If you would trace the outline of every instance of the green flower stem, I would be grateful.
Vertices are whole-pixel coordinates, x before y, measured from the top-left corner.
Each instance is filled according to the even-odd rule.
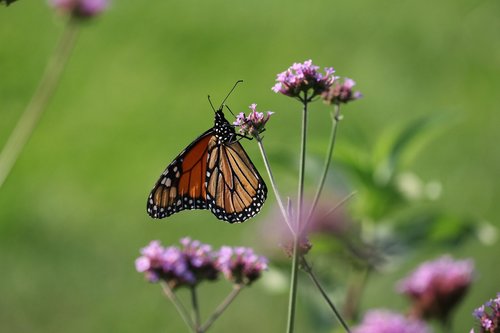
[[[297,288],[298,277],[299,255],[298,247],[299,247],[302,213],[303,201],[304,179],[307,130],[307,114],[308,99],[306,92],[303,101],[303,106],[301,136],[300,161],[299,168],[298,199],[296,225],[293,241],[293,252],[289,298],[287,329],[287,333],[293,333],[294,329],[296,304]]]
[[[447,316],[439,321],[441,325],[442,329],[442,332],[448,333],[452,333],[454,332],[453,327],[453,323],[450,316],[448,314]]]
[[[190,289],[191,295],[191,299],[193,311],[193,316],[195,331],[197,332],[201,332],[200,329],[201,322],[200,315],[200,311],[196,289],[195,287],[191,287]]]
[[[291,278],[289,296],[288,310],[287,327],[287,333],[293,333],[294,329],[295,318],[296,300],[297,291],[298,271],[298,265],[299,267],[298,258],[299,257],[298,250],[299,237],[296,233],[293,238],[293,252],[291,274]]]
[[[329,169],[330,165],[335,144],[338,127],[340,120],[340,105],[336,104],[334,108],[334,113],[331,114],[332,118],[332,127],[330,135],[329,145],[327,151],[323,172],[321,176],[317,191],[313,200],[311,208],[302,229],[306,230],[307,226],[310,221],[315,209],[317,205],[324,186]]]
[[[164,292],[174,305],[179,313],[181,317],[193,333],[198,333],[201,331],[197,331],[193,322],[190,317],[188,312],[181,302],[167,283],[163,281],[161,281],[161,286]]]
[[[7,140],[3,149],[0,153],[0,189],[8,176],[21,152],[32,134],[43,112],[46,108],[59,82],[64,69],[74,47],[78,35],[79,25],[74,19],[69,19],[61,37],[48,62],[41,80],[35,92],[10,136]]]
[[[331,309],[334,313],[337,319],[343,327],[347,333],[350,333],[350,330],[348,326],[335,306],[326,293],[326,292],[321,285],[313,272],[311,267],[307,262],[305,257],[302,257],[302,258],[301,262],[304,270],[308,275],[323,297]]]
[[[282,214],[289,228],[293,234],[295,234],[295,230],[291,224],[289,215],[288,215],[278,190],[276,184],[271,168],[268,158],[263,145],[262,138],[257,134],[256,139],[267,171],[276,200],[280,208]]]
[[[241,291],[243,289],[243,285],[239,284],[235,284],[231,292],[221,303],[207,321],[206,323],[201,326],[199,332],[202,333],[206,332],[211,326],[218,317],[222,314],[238,295]]]
[[[303,110],[302,116],[301,137],[300,157],[299,168],[299,175],[298,192],[297,215],[296,230],[296,234],[300,234],[302,217],[303,202],[304,182],[305,166],[306,150],[307,128],[308,104],[308,100],[307,93],[305,93],[303,104],[304,105]]]
[[[364,290],[370,274],[371,274],[372,268],[370,267],[366,267],[360,271],[356,271],[353,277],[349,278],[350,284],[348,288],[346,298],[346,302],[343,308],[343,312],[346,318],[350,320],[357,320],[359,312],[359,307],[362,296]]]

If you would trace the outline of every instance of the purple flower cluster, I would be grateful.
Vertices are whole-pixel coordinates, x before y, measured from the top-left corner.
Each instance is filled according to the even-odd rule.
[[[322,95],[323,100],[328,104],[334,104],[338,105],[342,103],[347,103],[354,100],[360,99],[363,95],[358,91],[353,91],[353,87],[356,85],[355,81],[349,78],[344,78],[343,83],[340,83],[338,79],[329,87],[329,89],[323,92]]]
[[[398,283],[398,291],[410,297],[413,302],[413,314],[422,318],[436,318],[445,321],[451,311],[455,307],[465,294],[473,279],[474,271],[474,265],[472,260],[454,260],[448,255],[440,257],[436,260],[422,263],[412,274]]]
[[[215,280],[222,272],[231,282],[249,284],[259,277],[262,271],[267,268],[266,259],[255,255],[252,249],[246,248],[239,248],[223,247],[218,251],[212,251],[211,246],[189,238],[180,239],[181,248],[175,246],[163,247],[159,241],[152,241],[141,250],[141,256],[135,260],[136,271],[145,274],[146,279],[151,282],[165,281],[172,289],[184,286],[194,286],[205,280]]]
[[[430,333],[431,331],[424,322],[416,319],[407,318],[400,314],[386,310],[371,310],[364,315],[363,322],[352,330],[353,333]]]
[[[89,18],[95,16],[99,14],[107,8],[108,4],[108,0],[49,0],[49,2],[53,7],[57,9],[63,13],[72,15],[79,18]]]
[[[273,91],[284,95],[301,99],[306,98],[309,100],[315,96],[319,95],[328,90],[336,79],[334,75],[334,69],[330,67],[324,69],[325,73],[323,74],[318,71],[319,67],[312,64],[312,60],[308,60],[303,63],[295,63],[285,71],[277,75],[276,83],[272,88]]]
[[[238,115],[236,119],[233,123],[233,125],[241,127],[239,129],[240,134],[244,135],[248,135],[256,137],[264,131],[265,124],[266,124],[273,112],[269,111],[268,110],[265,116],[264,113],[256,111],[257,104],[253,103],[249,107],[251,111],[247,117],[243,112]]]
[[[262,272],[268,268],[267,259],[264,257],[256,255],[251,248],[239,247],[232,248],[225,246],[220,249],[216,263],[217,268],[221,271],[228,280],[236,284],[249,285],[259,278]]]
[[[483,305],[476,309],[473,313],[474,317],[479,320],[480,324],[479,333],[500,333],[500,292],[495,299],[491,299]],[[474,333],[474,329],[471,329],[470,333]]]
[[[146,279],[152,282],[157,282],[160,280],[165,280],[171,288],[175,288],[185,285],[194,285],[198,282],[193,271],[190,269],[187,255],[180,249],[176,247],[162,247],[159,241],[152,241],[150,244],[141,250],[142,256],[137,259],[135,263],[137,271],[140,272],[145,273]]]

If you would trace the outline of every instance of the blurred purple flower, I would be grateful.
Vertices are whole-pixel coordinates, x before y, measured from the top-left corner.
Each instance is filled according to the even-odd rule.
[[[79,18],[88,18],[93,17],[99,14],[107,8],[108,4],[108,0],[49,0],[50,5],[63,13],[72,15]]]
[[[309,100],[316,96],[321,94],[328,89],[337,78],[332,74],[335,72],[333,68],[324,68],[325,74],[318,72],[319,66],[312,65],[312,60],[308,60],[303,63],[295,63],[289,68],[283,72],[278,74],[276,79],[277,83],[272,88],[273,91],[284,95],[301,99],[305,97]]]
[[[361,324],[352,329],[352,333],[430,333],[431,331],[424,322],[416,319],[407,318],[402,315],[401,314],[386,310],[372,310],[366,313]]]
[[[467,291],[473,279],[474,271],[474,265],[472,260],[454,260],[449,256],[445,255],[433,261],[424,262],[413,272],[407,277],[398,283],[397,289],[401,293],[405,294],[412,299],[413,303],[412,313],[421,318],[436,318],[444,322],[446,321],[450,313],[463,297]]]
[[[322,95],[323,100],[328,104],[336,104],[347,103],[354,100],[362,98],[362,94],[358,91],[352,91],[355,84],[355,81],[349,78],[344,78],[344,82],[340,83],[337,79],[329,88],[329,89],[323,92]]]
[[[320,239],[324,239],[330,242],[334,239],[350,242],[359,231],[356,225],[345,211],[344,207],[337,207],[333,212],[332,209],[338,202],[337,198],[330,194],[325,196],[329,200],[320,200],[305,229],[300,232],[299,245],[300,254],[303,255],[307,254],[313,246],[310,240]],[[277,243],[282,248],[287,256],[291,257],[293,246],[293,236],[290,231],[284,220],[280,210],[277,206],[272,209],[270,214],[262,225],[260,236],[264,244],[269,247],[269,251],[275,251]],[[309,212],[312,206],[312,202],[307,197],[304,199],[303,212]]]
[[[479,320],[480,324],[479,333],[500,333],[500,293],[497,293],[497,297],[495,299],[491,299],[483,305],[478,308],[474,310],[473,314],[475,318]],[[474,333],[474,329],[471,329],[470,333]]]
[[[269,119],[273,112],[269,111],[268,110],[265,116],[264,113],[256,111],[257,104],[253,103],[249,107],[251,111],[247,117],[243,112],[238,115],[236,119],[232,124],[240,127],[239,132],[243,135],[249,135],[253,137],[256,137],[265,130],[265,125]]]
[[[233,247],[223,246],[218,253],[217,266],[228,280],[236,284],[240,284],[249,285],[259,278],[262,272],[268,268],[267,259],[264,257],[256,255],[252,248],[239,247],[231,248]]]

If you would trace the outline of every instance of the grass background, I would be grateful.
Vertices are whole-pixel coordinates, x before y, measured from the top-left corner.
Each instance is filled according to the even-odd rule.
[[[224,224],[205,211],[178,214],[156,223],[145,214],[145,200],[158,174],[185,145],[212,125],[213,116],[206,98],[209,93],[217,105],[237,79],[246,80],[228,100],[232,110],[239,112],[255,101],[261,110],[271,109],[276,112],[266,133],[266,145],[284,193],[293,195],[299,137],[299,104],[270,91],[276,74],[295,62],[311,58],[319,66],[335,66],[338,75],[353,77],[366,98],[348,107],[339,140],[363,142],[369,147],[386,128],[426,115],[441,114],[452,116],[453,124],[422,151],[412,169],[424,179],[439,179],[444,189],[438,204],[449,211],[498,225],[500,189],[498,178],[500,167],[498,93],[500,89],[500,2],[494,0],[382,1],[220,1],[144,2],[115,0],[104,15],[83,25],[80,38],[54,97],[0,193],[0,332],[177,332],[185,330],[173,307],[164,299],[158,286],[146,284],[133,268],[138,249],[154,238],[170,245],[186,234],[216,246],[224,244],[260,247],[258,236],[273,206],[272,195],[260,216],[240,225]],[[36,87],[47,60],[62,31],[64,22],[42,1],[21,0],[0,10],[0,147],[5,142]],[[284,331],[287,293],[272,293],[258,283],[244,293],[217,323],[213,331],[269,332]],[[455,317],[456,331],[468,331],[474,322],[469,312],[499,291],[498,244],[487,248],[474,238],[455,250],[454,256],[475,258],[478,271],[477,282]],[[372,278],[362,308],[381,307],[404,309],[404,299],[386,291],[418,262],[439,255],[432,245],[407,261],[398,270]],[[311,110],[311,152],[325,150],[329,118],[320,102]],[[201,288],[205,315],[230,287],[221,283]],[[299,303],[298,331],[308,331],[310,324],[303,295]],[[264,170],[255,143],[247,141],[244,145],[259,169]]]

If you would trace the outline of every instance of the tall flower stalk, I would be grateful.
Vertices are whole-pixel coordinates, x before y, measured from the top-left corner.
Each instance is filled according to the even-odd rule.
[[[303,106],[301,132],[300,157],[299,164],[298,189],[298,196],[295,232],[293,236],[292,262],[287,327],[287,333],[292,333],[294,330],[297,290],[299,261],[301,255],[299,250],[303,227],[307,224],[307,219],[303,220],[303,205],[304,185],[305,161],[307,142],[307,133],[308,105],[315,97],[324,93],[330,88],[336,79],[333,68],[326,68],[324,75],[318,71],[319,67],[313,65],[311,59],[302,63],[295,63],[287,70],[277,75],[277,82],[272,89],[276,92],[299,100]],[[320,183],[324,184],[324,178]],[[321,189],[317,190],[320,194]]]
[[[107,6],[107,0],[51,0],[50,3],[55,9],[65,16],[67,22],[58,43],[49,59],[39,84],[27,106],[0,153],[0,188],[1,188],[16,162],[23,149],[31,136],[57,87],[65,67],[70,57],[77,39],[81,21],[86,20],[95,16],[102,12]],[[7,1],[8,4],[13,1]]]
[[[78,36],[79,26],[72,17],[67,23],[56,47],[51,55],[41,80],[30,101],[8,139],[0,154],[0,189],[16,162],[16,161],[33,132],[37,125],[40,118],[47,106],[59,82],[65,66],[69,59]]]
[[[327,176],[332,158],[337,132],[338,127],[340,120],[340,105],[335,105],[334,110],[331,115],[332,121],[332,125],[329,142],[328,146],[324,165],[323,170],[316,193],[313,199],[312,204],[306,219],[305,220],[305,225],[303,226],[303,230],[307,230],[307,226],[309,223],[313,215],[320,198]]]
[[[305,232],[308,221],[313,214],[323,188],[333,152],[338,123],[340,119],[340,104],[361,97],[356,93],[352,93],[352,88],[354,81],[348,79],[342,84],[337,84],[338,77],[334,76],[334,68],[325,68],[324,73],[320,72],[318,66],[313,65],[311,59],[302,63],[295,63],[285,71],[277,75],[276,83],[271,90],[295,99],[302,104],[302,115],[298,184],[296,212],[293,217],[290,209],[286,209],[277,188],[262,141],[260,133],[264,131],[264,125],[269,120],[270,112],[266,117],[261,113],[256,112],[254,103],[251,107],[252,111],[248,117],[241,113],[234,125],[240,126],[240,133],[256,138],[279,206],[283,216],[292,234],[292,240],[291,249],[287,248],[292,258],[292,264],[290,276],[290,287],[288,307],[287,326],[286,333],[294,332],[299,267],[304,264],[304,255],[310,248]],[[304,189],[304,179],[306,163],[307,132],[309,104],[321,95],[327,104],[334,104],[335,108],[332,117],[332,131],[327,152],[324,170],[321,176],[313,205],[309,213],[305,216],[303,207]],[[314,278],[313,281],[320,287],[318,288],[329,304],[333,304],[319,284],[318,280]],[[348,328],[334,307],[335,314],[348,333]],[[308,274],[314,277],[310,268]]]
[[[301,132],[300,156],[299,165],[298,188],[297,210],[293,237],[292,260],[288,309],[287,332],[290,333],[294,332],[295,321],[296,303],[298,279],[299,257],[299,244],[301,237],[301,224],[303,212],[304,177],[305,169],[305,162],[307,138],[308,102],[307,90],[303,92],[303,97],[298,96],[303,104]]]

